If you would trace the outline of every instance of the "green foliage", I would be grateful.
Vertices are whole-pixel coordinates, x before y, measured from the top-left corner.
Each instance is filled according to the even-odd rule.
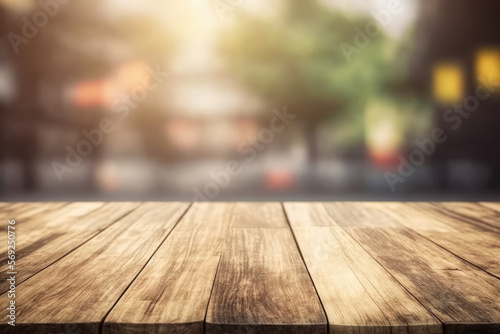
[[[285,103],[294,106],[297,112],[305,112],[308,118],[318,121],[326,116],[341,113],[362,112],[364,104],[371,96],[382,93],[390,86],[393,74],[391,70],[391,55],[393,55],[395,42],[386,37],[383,32],[371,39],[369,44],[351,57],[351,61],[347,60],[340,46],[343,42],[355,47],[356,28],[364,31],[366,24],[374,19],[370,17],[348,17],[332,11],[313,1],[296,1],[290,3],[281,17],[272,19],[249,16],[239,17],[236,26],[225,35],[221,42],[221,49],[232,69],[248,87],[270,103]]]

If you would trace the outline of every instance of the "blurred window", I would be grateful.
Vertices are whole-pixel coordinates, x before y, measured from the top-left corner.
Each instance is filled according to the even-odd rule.
[[[442,63],[434,66],[433,71],[433,91],[434,97],[438,102],[449,104],[459,102],[464,98],[464,73],[462,66],[456,63]]]
[[[483,49],[478,52],[476,56],[475,64],[476,72],[476,76],[479,80],[479,78],[485,79],[490,82],[500,82],[500,50],[496,49]]]

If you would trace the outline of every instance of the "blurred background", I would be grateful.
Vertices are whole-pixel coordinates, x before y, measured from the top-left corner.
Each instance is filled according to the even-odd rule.
[[[334,199],[421,200],[487,200],[500,198],[500,20],[500,2],[495,0],[302,0],[0,0],[0,196],[2,200],[95,200],[99,199],[170,200],[330,200]]]

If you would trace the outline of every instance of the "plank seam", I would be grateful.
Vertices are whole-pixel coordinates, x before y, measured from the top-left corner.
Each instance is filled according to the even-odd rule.
[[[365,277],[369,284],[375,288],[368,277],[362,272],[358,274],[356,270],[355,271],[351,263],[354,262],[351,256],[349,255],[347,250],[342,246],[341,241],[335,234],[333,236],[341,246],[342,253],[351,261],[346,263],[346,264],[352,272],[369,297],[373,302],[373,303],[384,317],[387,321],[387,323],[391,325],[391,332],[392,330],[392,324],[391,322],[385,313],[380,307],[379,305],[370,293],[361,279],[359,275]],[[378,289],[375,289],[377,294],[387,303],[384,297],[379,293]],[[366,254],[371,257],[371,255],[367,253],[367,252],[364,248],[363,250]],[[354,239],[350,235],[346,235],[351,239]]]
[[[230,234],[230,230],[232,226],[234,216],[234,212],[235,208],[233,203],[232,211],[231,209],[231,215],[228,220],[229,221],[229,225],[227,229],[223,240],[223,244],[220,251],[218,263],[215,273],[209,298],[206,306],[204,319],[203,322],[203,333],[206,333],[206,321],[208,313],[208,310],[214,290],[217,277],[223,253],[226,246],[227,238],[228,238]]]
[[[327,214],[332,220],[335,224],[345,231],[348,236],[363,249],[366,253],[386,271],[399,285],[413,297],[416,301],[422,305],[422,307],[435,317],[437,320],[441,322],[442,326],[443,334],[444,332],[444,328],[445,324],[443,320],[442,320],[437,316],[430,310],[415,296],[395,277],[393,276],[391,272],[384,267],[364,246],[353,237],[351,235],[341,224],[337,223],[335,219],[330,213],[326,207],[324,203],[322,203],[323,208],[324,207]],[[396,221],[399,225],[400,223]],[[385,215],[383,212],[381,213]]]
[[[483,204],[486,202],[473,202],[483,207],[484,208],[494,211],[496,214],[500,213],[500,211],[493,207],[490,207],[486,205]],[[498,204],[498,202],[490,202],[488,203],[493,203]]]
[[[500,279],[500,277],[495,275],[480,267],[479,266],[455,253],[431,239],[423,234],[412,228],[402,225],[406,228],[414,232],[425,239],[436,245],[452,255],[469,264],[483,272],[487,274],[492,276],[497,279]],[[436,218],[428,215],[425,212],[425,210],[420,210],[413,206],[412,207],[425,217],[432,220],[436,220],[439,222],[448,226],[449,225]],[[471,222],[454,217],[459,221],[464,224],[471,225],[476,228],[479,228],[479,226]],[[490,230],[484,232],[496,234],[499,232]],[[384,212],[375,208],[375,209],[383,214],[385,214]],[[444,214],[440,210],[439,213]],[[457,215],[462,216],[461,213]],[[397,223],[397,219],[393,219],[396,221]],[[479,205],[480,203],[475,202]],[[444,209],[447,210],[449,209]]]
[[[466,214],[456,212],[451,209],[444,207],[440,206],[439,203],[431,203],[432,206],[437,213],[457,220],[463,223],[474,226],[474,227],[479,228],[483,227],[489,230],[493,233],[500,233],[500,228],[496,226],[484,221],[470,216]],[[430,216],[426,211],[412,205],[417,211],[430,218],[435,219],[441,222],[441,220],[437,218]],[[487,209],[494,212],[496,217],[500,215],[496,211],[489,208],[485,207]]]
[[[475,264],[460,256],[454,253],[450,250],[441,245],[429,238],[424,235],[420,234],[417,230],[411,229],[409,230],[413,231],[421,236],[427,240],[431,242],[454,256],[478,269],[483,272],[497,279],[500,279],[500,277],[493,274],[489,272]]]
[[[103,318],[100,322],[99,327],[99,333],[103,334],[103,327],[107,317],[115,307],[128,290],[152,259],[157,252],[180,222],[184,217],[191,207],[192,203],[191,202],[177,220],[174,225],[165,237],[151,255],[148,259],[143,266],[131,281],[115,302],[106,313]]]
[[[292,227],[286,210],[282,201],[281,203],[281,207],[284,213],[286,222],[290,232],[294,240],[296,246],[305,268],[307,272],[311,282],[314,288],[319,301],[323,311],[326,321],[326,334],[330,334],[330,329],[328,317],[327,313],[325,309],[322,301],[317,289],[314,281],[310,273],[297,240]]]
[[[117,222],[125,217],[137,209],[140,205],[135,208],[121,216],[114,221],[110,224],[90,237],[82,243],[57,259],[43,268],[42,269],[16,284],[17,287],[33,277],[37,275],[48,268],[61,260],[78,249],[104,231],[113,225]],[[1,296],[8,292],[8,290],[5,291],[0,293],[0,297]],[[103,207],[98,207],[101,208]]]
[[[205,310],[205,315],[203,321],[203,333],[206,333],[207,328],[206,330],[207,325],[206,322],[207,318],[208,310],[211,300],[215,286],[215,284],[219,269],[222,257],[222,253],[221,255],[220,253],[217,268],[214,277],[214,279],[212,285],[211,292],[210,290],[210,295],[207,302]]]

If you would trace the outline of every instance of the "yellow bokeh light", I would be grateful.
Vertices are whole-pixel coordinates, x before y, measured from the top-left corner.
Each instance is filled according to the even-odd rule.
[[[446,103],[453,103],[460,102],[464,96],[464,75],[462,66],[456,63],[440,63],[442,64],[435,65],[433,69],[433,92],[434,96],[439,102]]]
[[[479,51],[476,56],[475,64],[476,76],[479,79],[486,79],[486,82],[500,82],[500,49],[485,49]]]

